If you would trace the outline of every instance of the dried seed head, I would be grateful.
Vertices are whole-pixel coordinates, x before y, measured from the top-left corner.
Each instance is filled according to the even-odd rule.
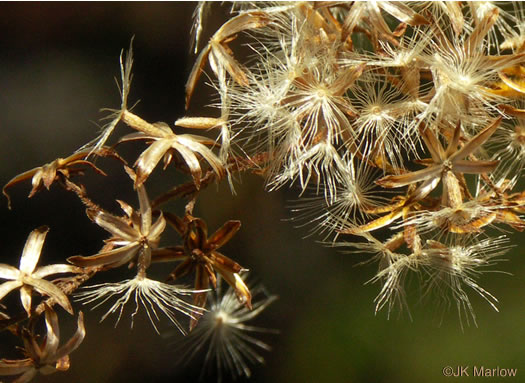
[[[219,279],[216,292],[209,292],[209,306],[196,328],[187,335],[182,344],[187,347],[182,359],[192,359],[203,349],[207,348],[205,362],[207,369],[213,368],[214,363],[220,382],[225,372],[237,377],[251,377],[250,364],[263,363],[265,359],[259,354],[260,350],[270,351],[270,346],[254,337],[258,333],[269,333],[277,331],[254,326],[249,323],[278,298],[267,295],[261,286],[252,287],[254,298],[253,309],[249,310],[237,299],[235,291],[231,288],[224,292]]]
[[[160,313],[164,314],[184,335],[186,333],[175,314],[180,313],[191,318],[194,318],[202,315],[202,309],[186,302],[181,297],[190,295],[198,291],[185,289],[178,286],[165,284],[148,278],[141,278],[137,277],[130,280],[125,280],[118,283],[105,283],[86,287],[80,292],[76,294],[76,300],[86,304],[96,303],[93,307],[93,309],[102,305],[109,300],[115,297],[116,301],[101,318],[101,321],[105,320],[110,314],[119,313],[115,325],[119,323],[125,307],[129,303],[130,299],[135,302],[135,308],[131,316],[131,326],[133,328],[134,318],[138,313],[141,305],[144,308],[151,323],[157,333],[159,332],[156,324],[160,319]]]

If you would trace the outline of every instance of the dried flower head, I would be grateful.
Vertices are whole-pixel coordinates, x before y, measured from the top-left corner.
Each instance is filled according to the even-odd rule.
[[[8,200],[8,207],[11,208],[11,201],[7,189],[31,178],[32,182],[32,188],[28,197],[29,198],[33,197],[36,193],[45,187],[48,190],[54,182],[58,181],[61,185],[67,189],[69,188],[68,183],[73,175],[83,174],[84,170],[83,166],[89,167],[99,174],[107,175],[91,162],[85,159],[88,155],[92,153],[99,156],[112,156],[122,160],[114,151],[108,148],[101,147],[95,151],[79,151],[66,158],[59,158],[51,162],[40,167],[35,168],[18,175],[12,179],[3,187],[2,191]]]
[[[24,247],[20,261],[19,269],[6,264],[0,264],[0,278],[8,281],[0,285],[0,300],[10,292],[19,288],[22,305],[29,316],[31,315],[32,292],[36,291],[41,294],[52,298],[69,313],[73,315],[73,310],[67,296],[53,283],[42,278],[55,274],[68,273],[75,273],[81,270],[73,265],[58,264],[45,266],[37,268],[36,266],[39,260],[44,242],[50,228],[43,226],[31,232]]]
[[[174,280],[195,272],[195,286],[194,305],[198,307],[205,307],[208,295],[206,291],[210,286],[217,287],[217,272],[233,288],[240,302],[250,308],[252,295],[239,274],[245,270],[237,263],[217,251],[233,237],[241,225],[239,221],[228,221],[208,238],[207,224],[202,220],[197,218],[191,218],[187,221],[170,214],[165,214],[168,220],[183,238],[184,245],[160,249],[153,252],[152,257],[153,262],[160,262],[177,261],[181,262],[170,274],[169,279]],[[190,330],[196,326],[198,317],[190,322]]]
[[[140,208],[136,211],[126,203],[119,201],[120,205],[125,213],[125,217],[118,217],[99,209],[88,209],[87,214],[97,224],[113,235],[106,241],[106,245],[102,251],[95,255],[86,257],[79,256],[68,257],[68,261],[78,266],[86,267],[101,266],[108,268],[114,268],[130,262],[138,265],[138,272],[144,274],[151,261],[151,251],[157,247],[166,224],[162,214],[153,222],[151,206],[144,185],[140,185],[137,189]]]
[[[157,333],[159,333],[156,323],[160,320],[160,313],[164,314],[184,335],[185,331],[177,318],[176,314],[181,313],[193,319],[202,315],[202,309],[186,302],[180,297],[195,293],[197,291],[185,289],[179,286],[165,284],[145,277],[138,276],[133,279],[124,281],[117,283],[107,283],[89,286],[82,291],[76,294],[77,300],[85,304],[89,304],[98,301],[92,308],[97,308],[112,298],[119,297],[102,317],[101,321],[105,320],[109,315],[118,312],[118,316],[116,321],[115,326],[119,323],[125,307],[130,300],[135,301],[135,309],[131,316],[131,327],[133,327],[134,317],[138,314],[140,306],[144,308],[151,323]]]
[[[135,183],[138,188],[149,176],[162,158],[164,162],[164,167],[167,167],[172,160],[175,153],[179,153],[187,166],[192,176],[197,187],[199,187],[202,173],[198,155],[205,159],[217,175],[221,178],[225,175],[224,165],[208,146],[215,146],[215,141],[201,136],[190,134],[183,134],[177,135],[171,130],[167,124],[161,123],[150,124],[127,111],[124,117],[124,121],[134,128],[141,131],[137,133],[132,133],[121,138],[119,142],[124,142],[138,140],[146,140],[150,142],[149,146],[139,157],[135,163],[137,171],[137,177]],[[211,126],[207,122],[200,122],[205,124],[204,126],[210,128],[217,125],[217,120],[213,119]]]
[[[251,377],[251,370],[248,364],[264,363],[263,357],[258,353],[259,349],[270,351],[269,345],[255,338],[252,334],[259,333],[267,333],[276,331],[246,324],[251,321],[276,300],[277,296],[268,296],[260,285],[252,289],[254,296],[253,309],[249,310],[237,299],[235,290],[230,287],[225,293],[222,289],[220,277],[215,292],[209,292],[209,306],[196,328],[188,334],[183,341],[183,345],[188,346],[182,359],[190,359],[195,357],[201,350],[206,349],[205,364],[210,368],[210,364],[214,364],[218,374],[218,381],[222,381],[223,373],[227,371],[235,377]]]
[[[46,375],[54,373],[58,371],[65,371],[69,369],[70,363],[69,356],[82,342],[85,336],[85,331],[83,317],[83,313],[79,312],[76,332],[66,343],[59,347],[60,341],[60,336],[58,318],[55,312],[47,304],[45,307],[45,314],[46,334],[41,342],[39,336],[34,332],[34,328],[30,330],[26,328],[22,329],[21,334],[24,344],[24,352],[27,358],[19,360],[12,360],[0,359],[0,376],[21,375],[13,382],[18,383],[25,383],[30,381],[39,373]]]

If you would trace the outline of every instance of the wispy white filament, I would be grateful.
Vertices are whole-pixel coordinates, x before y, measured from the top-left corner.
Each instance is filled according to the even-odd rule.
[[[105,320],[109,315],[118,312],[118,316],[115,326],[119,324],[124,308],[131,299],[135,302],[135,309],[131,316],[131,327],[133,327],[134,319],[138,312],[140,306],[143,306],[154,329],[158,334],[158,329],[155,323],[160,320],[159,311],[165,315],[184,335],[185,331],[176,317],[176,312],[181,313],[191,318],[202,315],[202,309],[192,305],[180,298],[181,296],[193,294],[196,290],[184,289],[175,285],[170,285],[146,278],[136,278],[116,283],[106,283],[85,287],[82,292],[76,294],[77,300],[85,304],[92,303],[101,300],[93,308],[97,308],[114,297],[118,297],[116,301],[102,317],[101,321]]]

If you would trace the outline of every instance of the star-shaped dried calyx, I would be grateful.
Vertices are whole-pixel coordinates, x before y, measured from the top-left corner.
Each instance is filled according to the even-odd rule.
[[[139,132],[130,134],[120,138],[119,143],[138,140],[145,140],[150,141],[149,147],[140,155],[135,164],[137,176],[135,182],[136,187],[143,184],[162,158],[166,169],[172,160],[175,153],[179,153],[190,172],[197,188],[199,188],[202,170],[199,160],[200,157],[204,158],[216,174],[221,178],[226,174],[223,163],[213,152],[210,147],[216,146],[216,142],[208,138],[191,134],[175,134],[167,124],[160,122],[152,124],[127,111],[123,115],[123,121],[128,125]],[[224,122],[220,119],[204,118],[193,118],[190,123],[192,128],[208,129],[219,125]],[[185,120],[181,119],[176,122]]]
[[[20,288],[21,303],[29,316],[31,314],[32,292],[34,290],[41,294],[49,297],[53,299],[67,311],[73,315],[73,310],[67,296],[53,283],[42,278],[55,274],[66,273],[77,273],[81,271],[79,268],[71,265],[59,264],[50,265],[36,268],[49,227],[43,226],[31,232],[26,242],[20,261],[19,269],[6,264],[0,264],[0,278],[8,281],[0,285],[0,300],[13,290]]]
[[[151,261],[151,251],[157,248],[162,234],[167,223],[161,214],[153,224],[152,209],[144,185],[139,185],[137,190],[140,208],[137,212],[130,206],[122,201],[118,201],[125,213],[125,217],[119,217],[100,209],[88,209],[87,214],[94,222],[109,232],[113,236],[106,240],[106,245],[101,252],[92,256],[75,256],[68,258],[68,261],[78,266],[86,267],[101,266],[108,269],[120,266],[129,262],[138,263],[139,273],[144,273]]]
[[[18,175],[13,178],[3,187],[2,192],[8,200],[8,207],[11,208],[11,203],[9,194],[7,193],[7,189],[31,178],[32,182],[32,188],[29,194],[28,198],[34,197],[35,193],[41,190],[45,187],[48,191],[53,182],[59,181],[64,187],[73,175],[82,175],[85,169],[83,166],[91,167],[97,173],[105,176],[105,173],[91,162],[85,159],[92,154],[99,156],[110,156],[118,159],[123,162],[126,162],[115,152],[108,148],[103,147],[95,151],[86,150],[77,152],[66,158],[59,158],[51,162],[40,167],[35,168]]]
[[[439,140],[429,128],[421,129],[421,135],[426,146],[431,155],[431,159],[420,161],[429,167],[424,169],[399,175],[390,175],[379,179],[377,183],[386,188],[395,188],[422,182],[412,194],[414,200],[424,199],[443,180],[442,204],[453,208],[461,205],[464,193],[461,189],[467,187],[459,183],[463,178],[463,174],[476,174],[489,173],[497,167],[500,161],[465,160],[488,140],[498,128],[501,121],[501,117],[494,121],[487,127],[470,139],[458,149],[461,135],[461,125],[458,124],[448,145],[446,151]]]
[[[76,332],[66,343],[59,347],[60,339],[59,325],[57,315],[47,304],[45,307],[45,320],[47,333],[43,338],[43,342],[39,344],[39,338],[34,332],[34,330],[23,329],[21,335],[24,342],[24,350],[27,358],[19,360],[14,360],[0,359],[0,376],[6,376],[21,375],[14,381],[17,383],[25,383],[30,381],[39,373],[46,375],[51,374],[57,371],[66,371],[70,365],[69,354],[73,352],[82,342],[85,336],[85,331],[83,319],[83,313],[79,312]]]
[[[228,284],[234,289],[240,301],[251,309],[251,293],[239,274],[245,270],[237,263],[217,251],[231,239],[239,229],[241,225],[240,221],[228,221],[209,237],[206,224],[202,219],[187,217],[183,220],[169,213],[165,213],[166,218],[183,238],[184,245],[159,249],[152,252],[152,262],[162,262],[177,261],[181,262],[170,274],[169,279],[175,280],[191,273],[195,273],[195,289],[202,292],[194,293],[193,304],[198,307],[206,306],[207,294],[206,290],[211,284],[215,289],[217,285],[217,272],[221,275]],[[199,318],[191,320],[190,329],[194,328]]]

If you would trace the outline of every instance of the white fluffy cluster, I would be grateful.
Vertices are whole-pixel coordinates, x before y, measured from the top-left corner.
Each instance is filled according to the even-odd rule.
[[[216,77],[222,115],[229,132],[221,147],[235,157],[242,152],[252,157],[264,153],[268,159],[263,165],[269,190],[298,183],[301,198],[294,208],[300,216],[317,225],[314,229],[338,240],[344,233],[359,236],[367,242],[345,241],[341,243],[376,253],[381,269],[374,279],[383,283],[376,309],[404,301],[403,283],[408,272],[422,273],[425,286],[448,286],[461,311],[473,312],[462,286],[469,286],[490,301],[495,300],[474,282],[475,270],[493,263],[494,256],[504,252],[496,248],[504,239],[491,237],[489,227],[506,224],[520,231],[524,229],[525,196],[517,188],[525,160],[525,111],[520,100],[525,93],[525,11],[521,2],[410,2],[369,1],[348,3],[243,3],[233,6],[231,19],[219,29],[202,50],[187,87],[190,98],[196,77],[203,69],[206,56]],[[463,264],[462,270],[439,267],[439,273],[423,272],[434,264],[436,248],[447,248],[450,264]],[[254,52],[248,59],[236,53],[232,42],[236,37]],[[205,21],[202,4],[197,14],[195,30],[202,31]],[[457,252],[451,249],[476,247],[486,244],[484,251]],[[443,271],[452,279],[441,278]]]

